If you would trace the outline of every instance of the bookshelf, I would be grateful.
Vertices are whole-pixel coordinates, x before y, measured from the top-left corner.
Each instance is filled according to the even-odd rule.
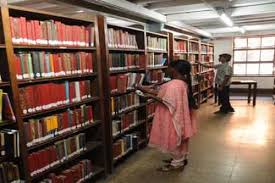
[[[194,62],[200,62],[213,65],[214,63],[214,45],[210,43],[205,43],[198,39],[193,39],[186,37],[177,37],[170,33],[169,34],[169,40],[170,50],[169,48],[170,55],[172,55],[174,60],[181,59],[190,61],[192,65],[192,74],[193,94],[198,104],[204,103],[213,96],[213,87],[214,73],[213,69],[207,69],[200,66]]]
[[[90,173],[81,178],[81,181],[88,181],[99,175],[105,175],[107,165],[106,160],[104,120],[103,88],[100,82],[102,80],[100,60],[100,46],[97,19],[89,21],[20,7],[2,5],[1,12],[3,25],[2,55],[7,60],[3,64],[1,74],[4,82],[0,86],[10,91],[15,114],[16,122],[4,122],[0,128],[4,128],[11,125],[18,129],[20,140],[20,159],[19,163],[20,177],[27,182],[38,182],[51,176],[62,174],[67,171],[73,171],[78,168],[77,161],[83,161],[89,167],[93,164],[94,169],[85,169]],[[45,36],[46,31],[48,36]]]
[[[0,89],[9,94],[16,120],[4,120],[0,122],[0,129],[8,128],[17,130],[20,138],[20,157],[1,157],[0,162],[12,162],[12,167],[18,166],[20,178],[28,183],[41,181],[48,178],[50,174],[54,177],[73,169],[80,170],[79,161],[86,165],[88,173],[81,178],[80,182],[87,182],[112,172],[115,166],[147,144],[156,105],[155,101],[136,96],[133,85],[146,75],[144,84],[152,84],[159,85],[166,82],[165,73],[170,57],[192,60],[194,84],[194,95],[200,103],[207,100],[211,95],[212,70],[202,70],[194,61],[208,62],[212,65],[214,46],[208,43],[203,43],[198,39],[194,40],[186,38],[174,37],[172,33],[163,32],[159,33],[147,31],[143,23],[140,28],[124,27],[107,23],[105,16],[97,15],[93,20],[85,20],[19,7],[3,5],[1,11],[2,30],[0,36],[0,51],[2,58],[0,73],[2,77],[0,84]],[[57,152],[63,155],[61,149],[70,153],[66,154],[66,158],[60,155],[55,160]],[[51,159],[46,157],[47,152],[52,154]],[[45,38],[45,32],[51,36]],[[37,161],[37,159],[46,159],[46,161]],[[15,26],[19,21],[21,26]],[[68,149],[61,144],[67,144]],[[66,180],[71,176],[65,175]],[[79,34],[72,34],[75,30]],[[95,169],[90,169],[90,164]]]

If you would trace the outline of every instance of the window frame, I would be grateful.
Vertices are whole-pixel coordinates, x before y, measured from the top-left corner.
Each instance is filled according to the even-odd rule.
[[[235,64],[245,64],[246,66],[245,74],[235,74],[234,72],[234,76],[239,77],[271,77],[275,76],[275,69],[274,71],[275,63],[275,44],[274,42],[274,46],[264,47],[262,47],[262,38],[271,37],[275,37],[275,36],[273,33],[272,35],[254,36],[250,36],[234,37],[233,40],[233,72]],[[274,50],[273,61],[261,61],[261,58],[262,50]],[[261,64],[263,64],[266,63],[273,64],[273,70],[272,74],[260,74],[260,70]],[[260,57],[259,61],[248,61],[248,51],[251,50],[259,50],[260,52]],[[247,74],[247,64],[259,64],[258,73],[259,74]],[[258,47],[252,48],[248,47],[248,39],[251,38],[260,38],[260,47]],[[246,61],[235,61],[235,51],[246,51]],[[235,39],[246,39],[246,48],[235,48]]]

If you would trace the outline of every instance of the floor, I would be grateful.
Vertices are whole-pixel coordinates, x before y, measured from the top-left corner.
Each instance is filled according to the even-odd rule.
[[[125,161],[122,165],[118,166],[113,175],[102,181],[102,183],[197,183],[275,183],[275,105],[272,104],[271,98],[258,99],[256,107],[249,105],[243,100],[233,100],[232,103],[236,111],[234,114],[229,114],[225,116],[214,115],[213,112],[217,110],[217,106],[211,103],[203,105],[198,112],[199,128],[199,132],[191,141],[189,163],[183,172],[172,172],[168,173],[158,172],[155,169],[161,165],[161,160],[168,157],[151,148],[147,148],[138,152]]]

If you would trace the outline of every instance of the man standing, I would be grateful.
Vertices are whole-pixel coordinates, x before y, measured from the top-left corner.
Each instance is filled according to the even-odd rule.
[[[215,66],[210,66],[205,64],[199,63],[200,65],[204,67],[217,69],[217,71],[215,81],[218,87],[218,92],[219,100],[221,104],[220,110],[214,113],[223,113],[234,112],[234,110],[230,103],[229,99],[230,87],[231,79],[233,74],[233,70],[229,63],[231,60],[231,55],[229,54],[224,53],[224,54],[219,55],[219,62],[221,62],[221,64],[213,65]]]

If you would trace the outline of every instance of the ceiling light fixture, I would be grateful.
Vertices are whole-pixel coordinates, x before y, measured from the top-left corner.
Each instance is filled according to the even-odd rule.
[[[223,12],[220,16],[220,18],[227,26],[232,27],[234,25],[232,19],[231,21],[230,17],[227,17],[229,16],[224,13]]]
[[[243,34],[247,31],[242,27],[239,27],[239,31]]]
[[[76,13],[83,13],[85,11],[81,10],[77,10],[79,11],[76,11]]]

